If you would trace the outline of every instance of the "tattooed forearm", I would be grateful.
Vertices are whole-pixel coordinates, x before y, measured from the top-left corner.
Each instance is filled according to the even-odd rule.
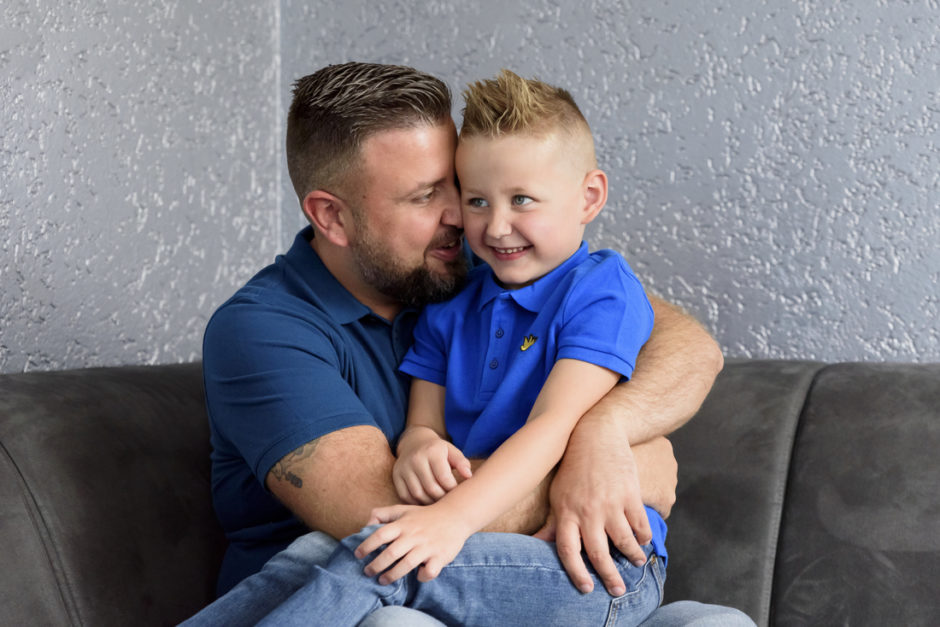
[[[312,456],[319,443],[319,438],[303,445],[287,455],[274,465],[270,473],[280,481],[284,481],[288,482],[296,488],[302,488],[303,484],[303,479],[297,474],[302,461]]]

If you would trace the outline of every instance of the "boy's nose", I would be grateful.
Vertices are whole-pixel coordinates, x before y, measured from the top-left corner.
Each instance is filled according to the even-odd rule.
[[[493,213],[487,227],[487,235],[492,238],[497,239],[507,236],[512,233],[512,226],[509,220],[504,217],[503,212],[496,210]]]

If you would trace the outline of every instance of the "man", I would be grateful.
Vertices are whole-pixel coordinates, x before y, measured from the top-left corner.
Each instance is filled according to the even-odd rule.
[[[230,542],[218,588],[222,594],[311,528],[339,539],[361,529],[375,507],[399,502],[391,478],[395,442],[404,424],[408,380],[396,367],[409,346],[417,307],[453,295],[467,273],[453,161],[456,142],[449,91],[441,81],[409,68],[352,63],[329,67],[297,81],[288,121],[287,152],[290,176],[310,227],[300,233],[288,253],[257,275],[215,314],[207,329],[204,348],[205,385],[212,432],[214,504]],[[610,594],[621,595],[624,585],[609,555],[608,538],[628,558],[641,560],[649,532],[643,502],[667,514],[674,500],[675,464],[668,442],[660,437],[681,425],[696,411],[722,365],[720,350],[695,321],[655,298],[656,325],[629,383],[618,386],[580,420],[554,477],[488,529],[532,533],[557,542],[559,555],[577,588],[593,587],[582,549]],[[302,580],[306,561],[318,559],[330,544],[320,533],[304,537],[268,564],[263,577],[237,590],[240,609],[262,596],[267,608],[293,592]]]

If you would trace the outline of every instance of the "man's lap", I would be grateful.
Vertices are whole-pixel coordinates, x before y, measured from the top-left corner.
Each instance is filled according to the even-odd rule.
[[[312,532],[300,537],[269,561],[261,571],[238,584],[228,593],[184,624],[188,625],[231,624],[254,624],[267,615],[306,583],[312,568],[326,564],[338,543],[328,535],[318,532]],[[740,625],[754,624],[737,610],[691,602],[681,602],[664,606],[655,611],[644,624],[653,627],[664,625],[699,625],[720,624],[713,621],[737,620]],[[529,537],[510,534],[476,534],[483,537],[474,539],[474,552],[478,557],[488,553],[487,561],[498,560],[510,567],[507,555],[531,555],[524,551],[520,554],[516,550],[515,546],[541,542]],[[389,607],[376,611],[361,623],[368,627],[395,627],[399,625],[414,625],[441,626],[439,622],[423,613],[408,608]],[[562,568],[553,551],[549,554],[538,553],[538,561],[547,561],[550,568]],[[599,580],[595,586],[602,590]]]

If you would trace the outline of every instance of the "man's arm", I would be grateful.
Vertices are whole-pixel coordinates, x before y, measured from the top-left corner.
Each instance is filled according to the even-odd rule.
[[[304,445],[286,456],[273,467],[266,477],[266,485],[273,494],[311,529],[323,531],[338,539],[359,531],[367,522],[373,509],[401,502],[392,481],[392,471],[395,461],[385,437],[376,427],[356,426],[335,431]],[[523,499],[512,509],[483,530],[531,534],[544,524],[549,511],[548,500],[551,473],[532,493]],[[471,460],[474,471],[486,460]]]
[[[580,360],[562,358],[555,363],[537,398],[525,424],[504,441],[499,446],[473,476],[446,493],[441,499],[426,507],[390,507],[374,511],[372,521],[389,523],[376,531],[357,548],[356,553],[360,557],[388,544],[364,570],[368,575],[383,573],[380,582],[386,585],[419,566],[418,579],[423,582],[432,579],[453,559],[469,536],[494,520],[534,489],[563,455],[570,432],[588,409],[613,388],[620,375],[610,369]]]
[[[634,538],[634,529],[643,528],[646,520],[636,463],[630,447],[672,432],[693,416],[704,400],[723,364],[723,357],[717,344],[697,321],[674,306],[658,298],[650,298],[657,319],[651,336],[639,354],[632,378],[616,387],[581,419],[572,434],[550,490],[552,519],[539,536],[555,538],[560,556],[576,587],[589,586],[591,581],[581,555],[582,546],[610,594],[622,594],[624,586],[609,554],[608,537],[623,554],[631,558],[637,555],[638,543],[649,542],[649,536]],[[674,498],[675,473],[662,479],[668,483],[656,488],[648,485],[645,492],[664,494],[663,503],[649,503],[666,516]],[[671,448],[667,451],[660,446],[645,463],[671,464]]]
[[[392,469],[395,461],[386,438],[379,429],[371,426],[354,426],[332,432],[304,445],[280,460],[266,476],[266,485],[270,491],[311,529],[323,531],[338,539],[359,531],[368,521],[373,508],[400,503],[391,480]]]

